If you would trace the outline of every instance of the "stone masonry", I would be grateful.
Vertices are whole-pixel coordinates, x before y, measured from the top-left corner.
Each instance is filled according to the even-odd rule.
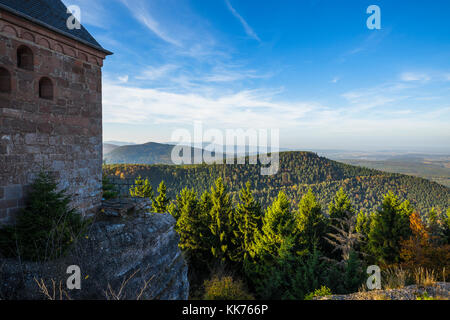
[[[10,78],[3,77],[1,81],[10,81],[10,90],[0,92],[0,224],[13,223],[15,215],[25,204],[27,192],[30,184],[38,172],[43,169],[54,173],[61,188],[65,189],[74,198],[73,205],[84,215],[92,215],[101,206],[102,188],[101,184],[102,156],[102,114],[101,69],[107,52],[99,50],[82,42],[0,8],[0,71],[8,73]],[[25,50],[26,54],[20,57],[20,50]],[[27,61],[31,61],[31,67],[25,65]]]

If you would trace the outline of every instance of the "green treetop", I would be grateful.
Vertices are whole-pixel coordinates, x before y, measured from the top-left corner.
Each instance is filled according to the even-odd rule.
[[[167,192],[166,186],[163,180],[161,182],[157,190],[158,191],[158,195],[154,201],[153,202],[152,206],[155,213],[164,213],[168,212],[168,208],[170,201],[166,194]]]

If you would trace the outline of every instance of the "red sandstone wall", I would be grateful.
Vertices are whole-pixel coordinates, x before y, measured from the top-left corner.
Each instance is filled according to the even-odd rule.
[[[36,174],[42,168],[55,172],[61,187],[66,189],[74,198],[73,205],[79,209],[82,214],[89,215],[96,211],[101,203],[102,127],[101,82],[101,68],[104,54],[71,39],[64,37],[0,10],[0,66],[10,71],[12,80],[11,93],[0,93],[0,223],[12,223],[17,212],[24,204],[28,186]],[[17,48],[21,45],[27,45],[34,53],[34,71],[29,71],[17,68]],[[39,79],[44,76],[48,77],[53,81],[54,96],[52,101],[39,98]]]

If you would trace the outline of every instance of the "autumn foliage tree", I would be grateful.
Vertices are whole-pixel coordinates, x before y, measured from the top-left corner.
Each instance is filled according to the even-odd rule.
[[[430,232],[418,213],[414,212],[410,217],[410,227],[412,234],[410,238],[401,242],[402,247],[400,252],[400,256],[402,260],[402,265],[407,268],[411,269],[421,267],[433,270],[440,276],[442,269],[447,270],[445,277],[449,276],[450,260],[450,245],[440,245],[433,241]]]

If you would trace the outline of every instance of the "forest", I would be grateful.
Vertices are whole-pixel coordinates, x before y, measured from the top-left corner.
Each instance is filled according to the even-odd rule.
[[[173,199],[168,198],[166,184],[162,180],[155,193],[148,179],[138,177],[130,190],[130,196],[146,198],[152,200],[152,213],[170,213],[176,220],[175,229],[180,237],[179,245],[188,261],[191,290],[191,299],[310,299],[314,294],[351,293],[361,289],[367,277],[365,271],[367,266],[377,264],[386,272],[407,274],[411,277],[422,270],[433,273],[433,277],[444,281],[449,277],[450,263],[450,210],[444,211],[432,209],[421,217],[408,200],[402,201],[391,191],[385,194],[377,210],[368,212],[357,211],[348,195],[340,188],[328,205],[328,215],[318,201],[311,188],[303,195],[296,210],[292,206],[289,198],[282,190],[267,208],[263,209],[260,203],[255,198],[250,181],[240,188],[237,199],[233,199],[226,184],[220,177],[212,184],[209,190],[200,194],[186,187]]]
[[[406,273],[410,279],[419,270],[427,270],[442,280],[448,279],[450,267],[450,231],[449,188],[424,179],[343,164],[306,152],[280,153],[280,172],[273,176],[259,176],[260,165],[203,165],[181,166],[149,165],[104,165],[106,189],[112,197],[124,192],[127,196],[149,198],[152,202],[153,212],[171,214],[176,220],[176,230],[180,237],[180,246],[188,260],[191,298],[242,299],[310,299],[315,292],[343,294],[359,291],[367,278],[366,267],[375,264],[388,273]],[[125,191],[114,189],[120,185]]]
[[[382,201],[383,197],[388,191],[393,191],[401,200],[409,200],[419,213],[423,214],[434,207],[443,211],[449,207],[450,192],[449,188],[422,178],[399,174],[391,173],[349,165],[327,159],[310,152],[282,152],[280,156],[280,171],[274,176],[264,176],[260,175],[261,164],[253,165],[244,164],[226,165],[186,165],[182,166],[164,165],[150,165],[126,164],[104,165],[104,173],[116,183],[123,186],[120,191],[123,195],[127,195],[129,187],[137,176],[148,177],[154,190],[163,179],[166,183],[168,195],[173,198],[185,187],[195,190],[199,194],[208,189],[219,176],[227,185],[233,198],[237,198],[239,190],[247,181],[251,181],[254,191],[254,195],[264,208],[271,204],[281,190],[289,197],[291,205],[296,208],[304,194],[310,189],[314,190],[320,204],[324,207],[331,201],[335,193],[341,188],[351,197],[356,210],[373,210]]]

